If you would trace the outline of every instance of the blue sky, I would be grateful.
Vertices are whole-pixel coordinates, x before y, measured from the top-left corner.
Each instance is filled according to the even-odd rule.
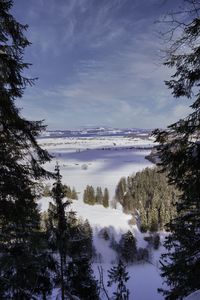
[[[148,128],[163,127],[186,115],[189,111],[187,102],[177,101],[170,95],[170,91],[164,86],[164,81],[169,78],[170,70],[162,66],[160,51],[164,46],[158,37],[158,25],[154,22],[175,5],[173,0],[58,0],[16,0],[12,12],[18,21],[29,24],[27,35],[32,44],[26,51],[24,60],[33,64],[27,75],[39,78],[34,87],[27,88],[22,99],[17,104],[23,108],[22,114],[31,119],[44,119],[49,129],[67,129],[85,126],[104,126],[125,128],[130,127],[137,127]]]

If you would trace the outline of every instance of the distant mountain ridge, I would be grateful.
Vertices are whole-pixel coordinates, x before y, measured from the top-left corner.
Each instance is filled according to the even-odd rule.
[[[138,137],[142,138],[143,137],[148,138],[151,134],[152,130],[150,129],[130,128],[121,129],[117,128],[97,127],[92,127],[86,128],[88,127],[79,129],[71,130],[54,130],[46,131],[41,134],[40,138],[51,138],[72,137],[87,137],[108,136],[123,136]]]

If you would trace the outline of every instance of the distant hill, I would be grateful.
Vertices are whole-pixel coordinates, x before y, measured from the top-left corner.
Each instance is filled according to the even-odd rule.
[[[87,137],[106,136],[129,136],[135,138],[146,138],[150,137],[152,130],[148,129],[133,128],[131,129],[128,128],[124,129],[115,128],[99,127],[91,127],[87,128],[83,128],[74,130],[58,130],[46,131],[42,133],[40,137],[43,138],[47,138],[52,137],[50,138],[70,137]]]

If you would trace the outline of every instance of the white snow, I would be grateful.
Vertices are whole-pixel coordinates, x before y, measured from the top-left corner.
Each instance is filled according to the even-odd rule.
[[[148,139],[135,139],[127,137],[109,137],[91,137],[83,138],[79,137],[57,138],[49,138],[39,139],[39,142],[43,148],[46,148],[55,158],[47,165],[47,169],[53,171],[55,166],[56,161],[59,163],[64,183],[72,187],[74,186],[79,193],[81,199],[86,185],[91,185],[95,187],[100,186],[103,188],[107,187],[110,194],[110,200],[114,196],[115,188],[121,177],[130,175],[133,173],[143,169],[148,166],[152,166],[152,163],[145,159],[145,156],[149,154],[150,150],[149,148],[153,146],[153,141]],[[84,164],[87,168],[82,168]]]

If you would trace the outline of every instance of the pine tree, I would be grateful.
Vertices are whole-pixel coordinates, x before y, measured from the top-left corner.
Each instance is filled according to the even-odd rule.
[[[119,182],[116,188],[115,193],[115,197],[117,201],[123,205],[123,198],[126,191],[127,185],[126,178],[124,177],[122,177]]]
[[[99,298],[99,293],[98,282],[95,280],[91,266],[91,264],[87,257],[82,256],[78,257],[71,262],[69,263],[68,272],[68,277],[70,288],[72,294],[77,296],[82,300],[89,300],[93,299],[98,300]]]
[[[93,187],[88,185],[87,184],[85,191],[84,189],[83,199],[84,203],[92,205],[94,205],[96,201],[95,192]]]
[[[35,139],[44,128],[41,122],[29,121],[25,119],[19,114],[19,110],[15,103],[18,98],[22,97],[26,86],[34,84],[33,80],[24,77],[24,70],[30,66],[23,61],[24,50],[30,43],[24,35],[27,25],[20,25],[9,12],[13,4],[13,1],[5,0],[0,2],[0,63],[1,67],[0,78],[0,186],[0,296],[1,299],[31,299],[36,295],[43,295],[43,300],[51,289],[51,284],[48,272],[47,262],[48,258],[45,253],[44,245],[42,242],[43,237],[40,231],[40,221],[39,214],[36,202],[37,196],[37,180],[50,176],[41,166],[45,162],[50,160],[48,153],[40,148]]]
[[[101,187],[97,187],[96,190],[96,203],[99,204],[103,204],[103,195]]]
[[[103,201],[103,205],[105,208],[109,207],[109,193],[107,188],[104,189]]]
[[[69,227],[67,222],[65,210],[67,206],[71,203],[68,201],[63,201],[65,194],[65,190],[63,185],[61,181],[61,177],[59,167],[57,164],[55,168],[56,176],[56,180],[53,186],[52,192],[52,196],[54,200],[54,204],[50,202],[48,214],[49,212],[49,232],[51,248],[58,253],[59,257],[58,266],[58,273],[57,284],[61,289],[61,299],[64,300],[66,292],[66,283],[67,279],[66,279],[65,275],[67,271],[67,256],[69,252],[69,240],[70,236],[69,231]]]
[[[131,231],[128,231],[128,232],[122,235],[119,243],[120,249],[120,253],[122,260],[126,262],[127,263],[133,263],[136,258],[137,252],[136,241]]]
[[[112,269],[108,271],[109,282],[108,280],[108,287],[112,286],[114,284],[112,283],[117,284],[116,290],[113,294],[113,298],[111,299],[118,300],[128,300],[129,298],[129,291],[126,287],[126,283],[129,279],[128,272],[126,271],[126,267],[120,259],[118,265],[111,268]]]
[[[142,171],[135,174],[127,178],[127,182],[126,189],[121,196],[120,202],[123,207],[123,211],[126,213],[130,213],[130,212],[139,216],[137,219],[140,226],[141,231],[146,232],[144,231],[150,230],[154,231],[161,230],[165,228],[165,224],[169,222],[176,213],[174,205],[180,193],[178,191],[173,185],[169,185],[167,181],[166,173],[161,173],[159,168],[147,168]],[[121,179],[118,186],[121,186]]]
[[[70,198],[71,200],[71,196],[72,192],[70,186],[68,186],[64,184],[63,183],[63,188],[65,197]]]
[[[73,188],[71,192],[71,199],[76,200],[78,200],[78,195],[74,187]]]
[[[186,97],[193,102],[191,106],[192,112],[186,117],[169,126],[167,130],[156,130],[154,133],[160,146],[158,148],[158,153],[161,159],[161,165],[163,170],[167,170],[168,174],[169,182],[175,184],[180,191],[180,196],[176,205],[178,215],[170,221],[168,225],[168,229],[171,233],[164,244],[168,252],[162,256],[162,275],[169,287],[168,291],[161,290],[167,299],[180,299],[194,291],[200,289],[200,217],[200,145],[199,141],[200,123],[200,98],[199,85],[200,71],[199,66],[200,48],[199,44],[200,28],[200,20],[199,16],[200,8],[200,1],[196,1],[188,0],[186,9],[172,16],[172,25],[179,30],[174,33],[178,34],[177,39],[173,42],[168,50],[165,65],[171,68],[175,71],[170,80],[165,83],[171,90],[175,98]],[[174,32],[173,26],[169,32]],[[181,19],[176,20],[180,15]]]
[[[92,229],[87,219],[86,221],[82,222],[78,221],[74,228],[73,235],[70,242],[70,247],[69,251],[70,259],[67,270],[68,287],[72,294],[81,298],[79,299],[86,300],[92,299],[99,300],[99,292],[98,283],[93,274],[91,264],[91,260],[93,253],[93,247],[92,240],[93,242]]]

